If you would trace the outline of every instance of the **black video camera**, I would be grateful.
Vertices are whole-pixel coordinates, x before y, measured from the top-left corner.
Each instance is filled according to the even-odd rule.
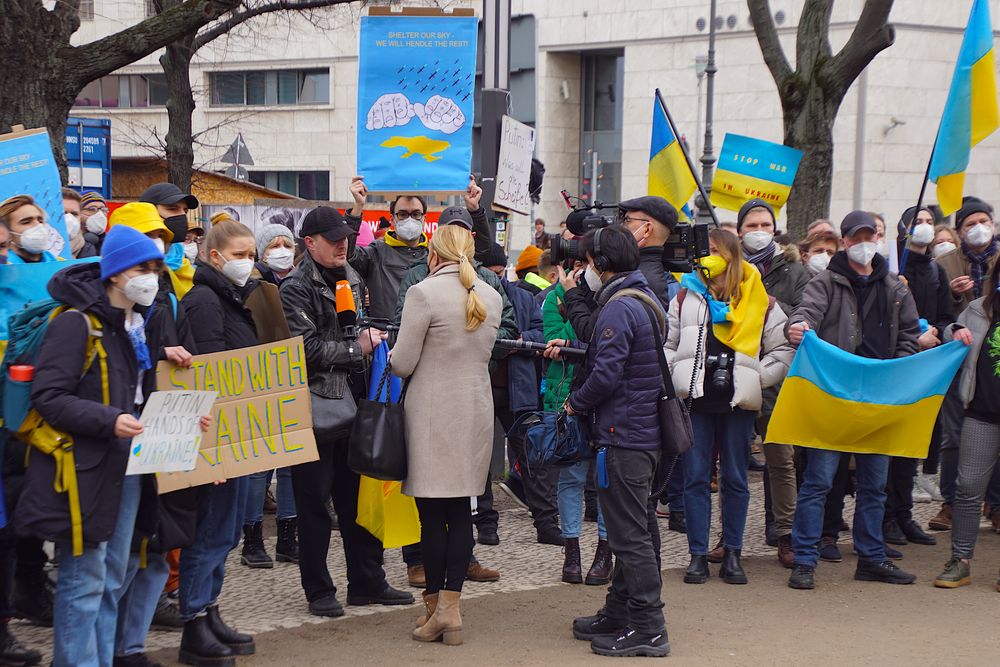
[[[710,254],[709,233],[709,225],[705,223],[678,223],[672,231],[663,249],[662,263],[665,271],[676,273],[689,273],[693,271],[695,260]]]
[[[608,227],[615,222],[614,216],[604,215],[596,212],[605,209],[618,209],[617,204],[605,204],[601,202],[596,202],[592,205],[574,209],[566,218],[566,227],[577,239],[566,240],[559,234],[549,234],[552,265],[566,264],[569,266],[575,260],[585,261],[586,257],[581,252],[579,238],[591,231]],[[568,204],[570,198],[567,192],[563,191],[563,195]]]
[[[733,371],[735,360],[734,353],[728,352],[724,352],[717,355],[708,355],[706,359],[706,371],[710,376],[710,382],[712,387],[716,392],[723,393],[728,392],[733,386]]]

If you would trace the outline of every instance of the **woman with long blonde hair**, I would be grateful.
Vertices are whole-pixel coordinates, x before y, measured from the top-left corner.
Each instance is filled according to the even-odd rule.
[[[469,496],[480,496],[485,490],[492,450],[494,412],[488,367],[500,321],[502,301],[498,292],[478,277],[472,262],[474,247],[471,231],[459,225],[440,226],[429,243],[429,277],[407,290],[400,329],[391,357],[392,372],[407,379],[405,403],[408,472],[402,492],[415,498],[421,519],[421,541],[426,577],[425,604],[428,612],[412,635],[415,640],[462,644],[459,599],[473,549],[472,517]]]

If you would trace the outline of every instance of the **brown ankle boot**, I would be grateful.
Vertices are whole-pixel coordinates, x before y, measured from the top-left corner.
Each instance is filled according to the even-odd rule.
[[[928,526],[932,530],[942,531],[951,530],[952,526],[952,506],[946,503],[942,504],[941,508],[937,515],[930,520]]]
[[[438,601],[438,593],[431,594],[426,591],[424,591],[422,595],[425,608],[425,613],[416,620],[415,628],[421,628],[433,614],[436,608]]]
[[[585,585],[606,585],[610,583],[613,561],[613,556],[610,548],[606,540],[599,540],[593,563],[585,578]]]
[[[722,562],[724,555],[724,546],[722,534],[720,532],[717,545],[711,550],[707,556],[707,561],[710,563],[717,564]]]
[[[463,643],[462,630],[462,622],[460,612],[460,592],[441,590],[438,595],[437,607],[424,625],[414,630],[412,636],[413,640],[424,642],[432,642],[440,640],[447,645],[459,645]]]
[[[784,568],[792,569],[794,563],[794,552],[792,548],[791,539],[791,535],[784,535],[778,537],[778,551],[777,556],[780,563]]]
[[[566,538],[564,548],[564,561],[562,569],[562,581],[566,583],[575,584],[583,583],[582,566],[578,538]]]

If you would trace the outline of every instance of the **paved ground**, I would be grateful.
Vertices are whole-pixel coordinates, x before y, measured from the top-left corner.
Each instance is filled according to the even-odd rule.
[[[993,586],[1000,559],[1000,536],[982,531],[973,587],[953,592],[933,589],[929,584],[947,557],[948,533],[940,534],[938,547],[903,546],[906,557],[901,564],[920,576],[916,586],[900,587],[854,583],[849,534],[844,541],[845,563],[821,566],[818,575],[819,589],[813,592],[792,591],[784,585],[787,575],[763,541],[763,496],[759,476],[754,476],[745,551],[751,582],[747,587],[727,586],[715,578],[707,586],[684,586],[677,571],[666,572],[663,590],[675,658],[736,664],[798,664],[808,659],[838,659],[842,665],[873,661],[878,664],[997,664],[1000,636],[996,631],[998,593]],[[463,595],[468,645],[457,649],[418,645],[407,638],[416,608],[350,607],[343,619],[327,620],[309,616],[295,565],[279,564],[272,570],[251,570],[239,565],[236,550],[231,557],[221,603],[223,615],[239,629],[257,635],[258,655],[240,662],[247,665],[304,665],[337,664],[432,662],[444,664],[539,664],[588,658],[587,646],[572,640],[567,624],[574,615],[594,612],[603,598],[603,588],[560,584],[561,548],[536,544],[527,512],[504,503],[499,492],[501,545],[475,548],[482,563],[501,569],[501,581],[490,584],[469,583]],[[664,531],[663,560],[665,569],[682,568],[688,561],[685,536]],[[152,632],[148,644],[156,659],[174,665],[179,634]],[[398,550],[386,551],[386,570],[391,584],[405,588],[405,569]],[[49,631],[15,623],[15,634],[31,646],[49,645]],[[343,554],[336,536],[331,549],[330,567],[336,582],[343,582]],[[596,524],[587,523],[582,541],[585,562],[596,544]],[[917,518],[923,523],[938,509],[934,504],[916,505]]]

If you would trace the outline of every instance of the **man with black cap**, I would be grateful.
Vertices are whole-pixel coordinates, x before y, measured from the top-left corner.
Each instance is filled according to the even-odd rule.
[[[875,359],[892,359],[918,353],[919,324],[915,302],[907,286],[888,269],[888,261],[876,251],[877,226],[871,215],[862,211],[853,211],[846,216],[841,225],[844,249],[833,256],[827,269],[816,275],[805,288],[800,305],[789,318],[786,332],[793,346],[801,342],[806,331],[815,330],[820,338],[852,354]],[[903,584],[913,583],[916,577],[901,570],[887,558],[882,529],[889,456],[874,454],[854,454],[857,473],[857,492],[853,536],[858,558],[855,580]],[[788,583],[791,588],[812,590],[822,528],[825,501],[840,463],[841,452],[809,448],[801,486],[799,490],[792,531],[794,567]]]
[[[199,201],[195,196],[184,192],[172,183],[159,183],[151,186],[140,195],[139,201],[154,204],[168,229],[172,232],[174,240],[165,251],[165,261],[170,279],[169,289],[180,299],[193,287],[194,267],[184,254],[183,242],[186,237],[188,229],[188,211],[199,207]]]
[[[993,206],[980,199],[972,196],[964,198],[963,205],[955,215],[955,226],[961,240],[960,247],[937,258],[938,264],[944,268],[948,276],[954,303],[956,316],[962,313],[971,301],[982,296],[982,283],[998,259],[998,245],[993,217]]]
[[[364,286],[359,276],[348,264],[349,238],[355,233],[336,209],[322,205],[304,216],[300,231],[306,250],[299,265],[280,285],[282,303],[291,334],[303,337],[311,393],[320,401],[350,400],[348,391],[359,397],[364,389],[361,375],[365,360],[385,337],[385,333],[372,329],[362,329],[352,338],[344,320],[355,320],[360,314],[360,306],[346,316],[338,313],[337,285],[345,282],[349,285],[355,304],[363,304]],[[347,465],[348,437],[317,442],[320,460],[292,467],[292,479],[298,517],[300,569],[301,580],[311,613],[318,616],[340,616],[344,613],[326,565],[332,522],[324,504],[331,497],[339,517],[356,517],[359,477]],[[347,566],[348,589],[347,602],[353,605],[383,604],[390,605],[413,604],[413,595],[390,588],[385,579],[381,542],[351,520],[340,523]]]

